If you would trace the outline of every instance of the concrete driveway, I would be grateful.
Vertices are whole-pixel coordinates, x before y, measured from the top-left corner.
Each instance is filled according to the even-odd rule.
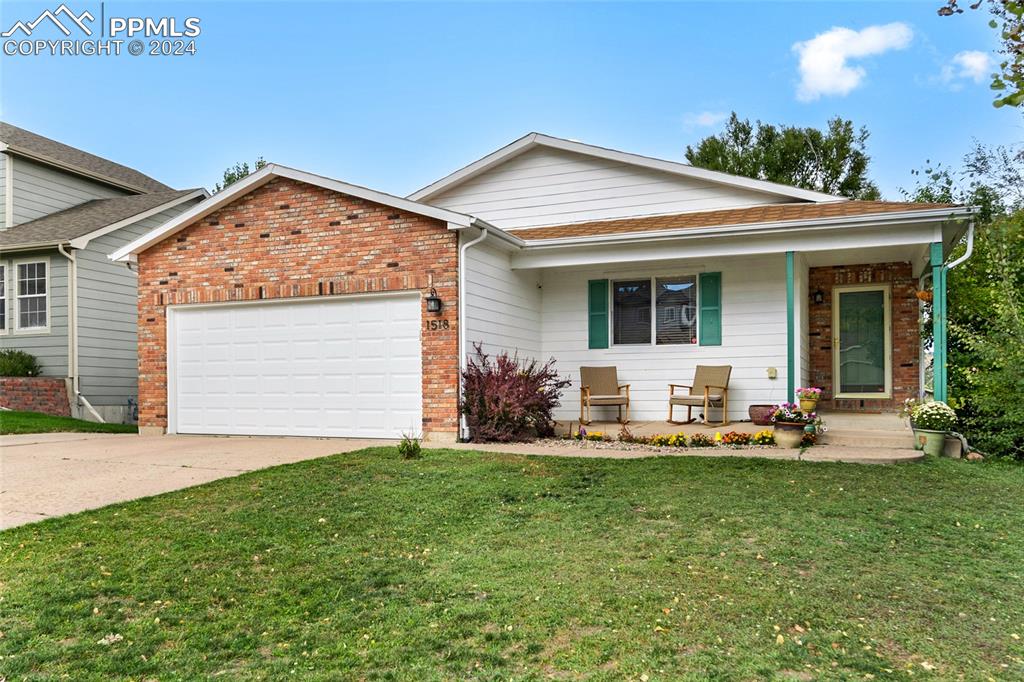
[[[104,506],[113,503],[163,493],[262,468],[390,443],[386,441],[302,438],[177,436],[142,436],[131,434],[50,433],[0,436],[0,528],[7,528],[47,518]]]

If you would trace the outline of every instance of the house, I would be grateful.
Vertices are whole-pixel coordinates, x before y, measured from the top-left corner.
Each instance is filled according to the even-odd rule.
[[[0,344],[1,349],[20,349],[37,356],[44,378],[27,381],[0,378],[0,406],[77,415],[91,420],[133,421],[137,394],[136,322],[137,318],[136,274],[106,257],[109,253],[158,226],[207,196],[203,189],[175,190],[136,170],[5,123],[0,123]]]
[[[634,419],[665,419],[669,382],[688,383],[698,363],[733,365],[728,417],[746,419],[748,406],[790,399],[798,385],[823,386],[826,407],[838,410],[888,411],[922,390],[919,290],[934,276],[937,394],[942,392],[945,257],[969,227],[970,209],[950,205],[856,201],[532,133],[404,198],[271,164],[112,254],[112,258],[135,263],[139,272],[140,422],[143,431],[381,437],[422,432],[435,439],[454,438],[458,429],[459,370],[473,344],[542,359],[553,358],[578,387],[579,366],[616,365],[622,381],[631,383]],[[576,393],[569,392],[557,416],[570,420],[577,412]]]

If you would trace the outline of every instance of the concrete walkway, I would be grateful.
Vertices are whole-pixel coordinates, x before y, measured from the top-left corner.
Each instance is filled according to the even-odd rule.
[[[48,433],[0,436],[0,528],[4,528],[184,488],[262,468],[380,445],[390,445],[393,441],[263,437],[152,436],[120,434]]]

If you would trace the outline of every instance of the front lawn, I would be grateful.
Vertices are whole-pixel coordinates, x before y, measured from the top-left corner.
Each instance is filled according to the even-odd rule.
[[[15,411],[0,411],[0,435],[57,432],[125,433],[137,433],[137,426],[122,424],[106,424],[33,412]]]
[[[665,458],[623,461],[530,457],[454,451],[426,451],[424,460],[402,461],[393,448],[378,448],[257,472],[199,487],[0,533],[0,678],[141,679],[259,678],[264,679],[524,679],[857,679],[915,678],[1020,679],[1024,674],[1024,467],[942,461],[891,467],[707,458]]]

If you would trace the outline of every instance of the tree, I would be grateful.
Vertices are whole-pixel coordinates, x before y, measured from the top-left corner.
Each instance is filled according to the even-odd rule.
[[[950,401],[960,417],[962,431],[974,446],[991,454],[1024,459],[1024,373],[1024,205],[1024,153],[1005,147],[987,147],[976,142],[974,148],[964,157],[962,170],[955,171],[947,167],[930,168],[915,173],[919,179],[915,188],[903,192],[910,200],[951,202],[977,206],[974,253],[970,259],[949,273],[948,287],[949,361]],[[951,256],[961,256],[966,245],[961,244]],[[927,338],[932,330],[927,326],[922,330]]]
[[[995,107],[1024,105],[1024,0],[988,0],[988,8],[993,17],[989,22],[990,27],[998,30],[1002,46],[1000,51],[1005,57],[999,65],[999,71],[992,74],[991,89],[997,93],[993,103]],[[957,0],[948,0],[937,10],[940,16],[951,16],[962,14],[963,10],[959,5]],[[975,11],[985,4],[985,0],[978,0],[968,6]]]
[[[215,186],[215,193],[219,192],[228,186],[254,172],[266,166],[266,162],[262,157],[258,157],[254,163],[254,167],[251,171],[248,162],[240,162],[231,167],[226,168],[223,174],[223,183],[217,183]]]
[[[704,138],[695,148],[687,145],[686,158],[693,166],[774,182],[792,185],[806,189],[858,199],[879,199],[879,189],[866,177],[870,158],[865,151],[869,134],[865,128],[855,129],[852,122],[838,117],[830,119],[826,131],[811,127],[803,128],[742,120],[733,111],[723,133]]]

